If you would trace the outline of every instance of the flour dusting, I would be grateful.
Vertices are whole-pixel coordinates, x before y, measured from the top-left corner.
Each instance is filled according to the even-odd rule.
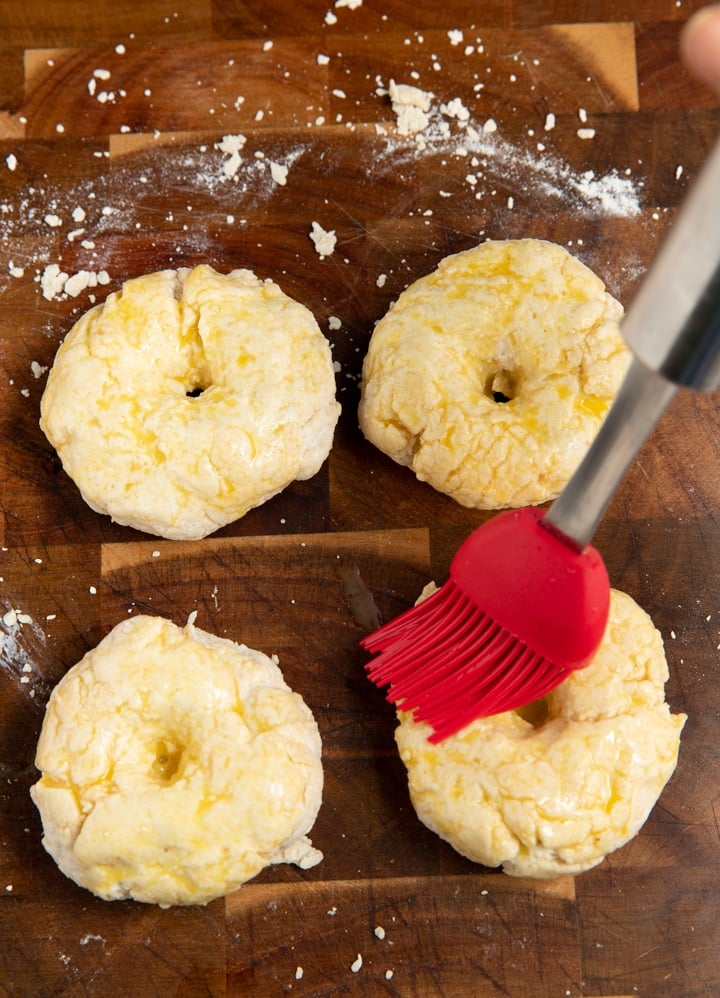
[[[43,630],[30,615],[17,608],[11,607],[5,609],[0,618],[0,667],[15,677],[20,685],[27,688],[28,697],[35,698],[37,686],[43,680],[37,671],[35,655],[46,644],[46,636]]]
[[[148,143],[138,152],[113,157],[104,173],[66,187],[47,179],[29,184],[0,201],[0,248],[9,247],[7,264],[0,267],[0,290],[31,272],[44,301],[75,299],[92,305],[103,288],[120,285],[127,275],[113,269],[106,236],[157,231],[162,192],[182,193],[186,208],[166,210],[159,229],[177,233],[177,248],[202,260],[213,251],[224,228],[250,228],[263,211],[271,223],[276,203],[282,217],[299,218],[305,207],[312,245],[323,260],[335,251],[336,229],[321,226],[313,219],[302,179],[296,180],[292,167],[305,158],[320,175],[349,170],[325,129],[326,114],[311,115],[304,135],[298,128],[283,135],[257,127],[222,133],[214,142],[186,137],[176,143]],[[440,155],[463,165],[460,177],[424,190],[425,205],[408,213],[430,219],[443,199],[452,198],[458,226],[477,216],[478,202],[492,218],[494,231],[502,232],[503,218],[528,204],[533,212],[563,209],[578,217],[636,217],[640,212],[643,180],[618,167],[603,173],[577,171],[546,146],[558,123],[553,111],[528,124],[527,134],[543,136],[544,142],[517,142],[506,137],[502,119],[475,115],[467,100],[443,91],[441,75],[429,87],[422,87],[419,72],[404,80],[374,78],[374,93],[380,109],[387,109],[393,120],[385,122],[347,121],[339,112],[336,118],[350,134],[363,128],[369,151],[350,165],[359,181],[363,173],[380,192],[409,164],[416,167]],[[113,84],[113,69],[99,65],[87,83],[87,100],[114,103],[128,95]],[[451,45],[467,55],[483,52],[482,39],[468,40],[459,28],[448,32]],[[357,215],[351,174],[347,204],[334,206],[351,219]],[[22,151],[8,153],[4,164],[12,174],[22,170]],[[582,130],[590,127],[587,111],[578,109]],[[317,53],[317,65],[327,65],[331,58],[323,51]],[[346,100],[346,92],[335,86],[331,95]],[[90,151],[93,158],[109,156],[107,150]],[[359,0],[347,0],[341,5],[354,10]],[[431,66],[435,75],[443,67],[435,60]],[[63,263],[72,247],[72,265]],[[266,42],[262,51],[271,53],[273,44]],[[474,89],[479,95],[485,83],[477,82]],[[245,96],[237,96],[236,107],[245,103]],[[32,232],[32,242],[21,239]]]
[[[487,177],[486,191],[499,178],[517,185],[517,194],[563,201],[567,207],[606,216],[634,217],[640,213],[641,207],[639,192],[643,184],[615,169],[601,176],[589,171],[578,175],[560,156],[544,151],[533,153],[503,138],[496,121],[489,118],[481,125],[466,114],[460,114],[453,100],[437,106],[432,103],[433,94],[426,92],[424,102],[412,91],[406,102],[417,109],[421,107],[427,123],[409,140],[403,137],[410,134],[402,119],[403,105],[398,103],[398,86],[391,81],[389,92],[394,112],[398,117],[398,135],[387,135],[385,157],[406,163],[438,152],[468,160],[473,168],[465,177],[466,183],[473,188],[476,198],[483,193],[482,179]],[[555,116],[548,114],[544,126],[547,131],[555,127]]]

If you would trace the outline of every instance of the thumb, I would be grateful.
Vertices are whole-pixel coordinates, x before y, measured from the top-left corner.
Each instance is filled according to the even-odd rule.
[[[680,44],[680,52],[682,60],[690,72],[720,94],[720,4],[713,4],[699,10],[687,23],[681,35]]]

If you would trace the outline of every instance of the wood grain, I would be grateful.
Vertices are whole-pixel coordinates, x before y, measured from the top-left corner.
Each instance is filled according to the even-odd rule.
[[[466,861],[415,819],[393,737],[393,710],[365,678],[358,641],[375,612],[386,620],[411,602],[429,578],[444,579],[457,544],[488,515],[460,507],[375,451],[360,435],[356,414],[360,368],[373,326],[404,287],[449,254],[487,238],[540,237],[565,244],[604,278],[610,291],[627,303],[720,127],[720,100],[690,78],[677,59],[679,31],[699,2],[664,0],[494,0],[481,4],[366,0],[356,8],[312,0],[191,0],[174,8],[164,2],[3,0],[0,45],[0,616],[15,609],[25,622],[0,627],[0,993],[10,995],[392,995],[410,998],[705,997],[720,993],[718,717],[720,430],[717,396],[681,395],[640,452],[596,536],[614,583],[645,606],[663,633],[671,673],[666,692],[673,708],[689,713],[677,771],[638,837],[586,875],[547,882],[516,880]],[[228,898],[203,908],[161,910],[128,902],[103,903],[65,879],[41,848],[39,817],[29,798],[35,745],[48,695],[61,676],[119,620],[143,611],[182,622],[195,610],[201,627],[277,654],[286,677],[313,708],[324,740],[325,797],[312,838],[326,858],[310,871],[274,866]],[[37,425],[46,370],[70,325],[93,303],[138,273],[202,262],[270,277],[313,311],[332,344],[343,412],[331,456],[321,472],[197,545],[163,541],[114,525],[86,507]],[[435,93],[435,133],[423,146],[398,134],[386,89],[391,78]],[[76,296],[42,297],[40,275],[53,262],[69,273],[107,271],[110,283]],[[225,134],[246,135],[243,166],[228,179],[218,144]],[[335,253],[321,260],[308,237],[315,219],[338,237]],[[474,137],[439,106],[457,98],[468,108]],[[272,183],[270,161],[288,165],[287,185]]]

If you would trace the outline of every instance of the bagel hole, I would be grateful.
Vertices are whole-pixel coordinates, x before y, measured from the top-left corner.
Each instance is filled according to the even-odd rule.
[[[152,765],[152,771],[155,778],[164,783],[169,783],[177,773],[180,766],[183,751],[181,746],[177,746],[164,739],[159,739],[154,746],[154,759]]]
[[[485,387],[485,395],[497,403],[503,404],[511,401],[517,395],[517,379],[515,373],[509,370],[501,369],[490,374],[486,380]]]
[[[548,720],[548,704],[545,696],[520,708],[517,708],[515,712],[524,720],[536,728],[540,727]]]

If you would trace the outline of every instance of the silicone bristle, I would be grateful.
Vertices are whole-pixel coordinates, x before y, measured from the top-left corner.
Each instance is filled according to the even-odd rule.
[[[416,721],[425,721],[434,729],[429,741],[436,743],[458,732],[477,719],[517,709],[545,696],[568,676],[568,671],[557,667],[518,642],[505,659],[491,663],[495,678],[490,680],[478,669],[478,660],[456,663],[455,682],[451,690],[446,686],[441,690],[428,688],[425,700],[415,705],[406,700],[400,705],[403,710],[412,710]]]
[[[451,581],[424,599],[365,637],[360,642],[361,646],[373,654],[379,653],[391,645],[413,634],[420,625],[425,629],[431,628],[436,621],[444,625],[446,614],[454,612],[454,607],[461,594]]]
[[[429,723],[434,732],[429,741],[438,742],[459,731],[477,718],[516,709],[545,695],[562,682],[568,672],[535,652],[482,611],[450,581],[432,595],[362,641],[363,646],[376,656],[367,666],[369,678],[378,685],[389,684],[387,699],[404,711],[413,712],[415,720]]]

